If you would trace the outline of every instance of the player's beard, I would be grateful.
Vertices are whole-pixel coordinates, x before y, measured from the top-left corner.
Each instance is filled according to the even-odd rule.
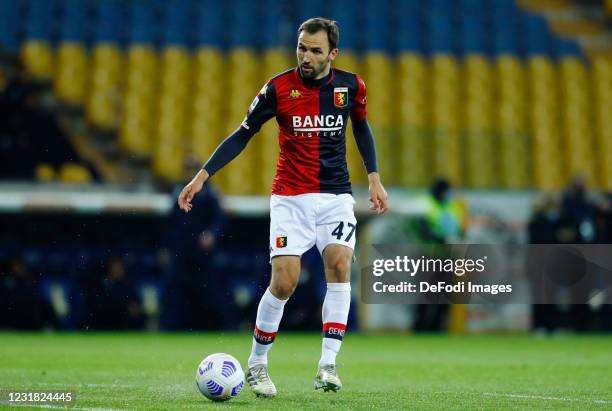
[[[325,61],[318,65],[316,64],[307,66],[312,70],[308,73],[303,70],[303,65],[300,65],[300,71],[303,78],[308,79],[314,79],[320,75],[325,69],[330,60],[329,61],[329,56]]]

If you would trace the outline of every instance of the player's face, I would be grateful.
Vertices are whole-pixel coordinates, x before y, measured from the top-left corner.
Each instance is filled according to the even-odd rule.
[[[331,62],[336,58],[338,51],[337,47],[331,50],[326,32],[322,30],[312,34],[305,31],[301,32],[298,39],[297,54],[297,58],[301,73],[304,78],[317,79],[325,77],[329,72],[331,66]]]

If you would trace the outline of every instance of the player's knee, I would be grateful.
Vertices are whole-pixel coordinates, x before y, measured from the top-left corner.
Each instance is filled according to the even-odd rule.
[[[281,299],[286,299],[290,297],[293,293],[297,287],[298,275],[294,272],[292,267],[282,266],[275,267],[275,271],[273,277],[270,287],[272,294]]]
[[[296,288],[297,283],[289,279],[279,279],[270,284],[270,288],[273,295],[280,299],[288,299],[292,295]]]
[[[335,282],[347,282],[350,277],[350,260],[342,257],[337,259],[333,261],[331,266],[332,270],[332,274],[334,278]]]

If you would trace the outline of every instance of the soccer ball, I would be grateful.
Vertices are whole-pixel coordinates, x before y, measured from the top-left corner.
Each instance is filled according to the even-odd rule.
[[[245,375],[242,368],[238,360],[229,354],[221,353],[216,353],[208,356],[200,363],[196,373],[196,385],[201,393],[207,398],[214,401],[225,401],[237,396],[243,388]]]

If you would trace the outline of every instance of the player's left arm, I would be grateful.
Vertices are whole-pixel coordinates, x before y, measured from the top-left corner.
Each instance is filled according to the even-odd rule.
[[[368,175],[370,199],[370,208],[380,214],[385,213],[388,209],[388,198],[387,193],[381,181],[378,170],[374,140],[371,129],[367,120],[366,97],[366,91],[365,84],[361,78],[357,75],[358,87],[354,105],[351,110],[351,119],[353,126],[353,133],[361,156],[364,162]]]

